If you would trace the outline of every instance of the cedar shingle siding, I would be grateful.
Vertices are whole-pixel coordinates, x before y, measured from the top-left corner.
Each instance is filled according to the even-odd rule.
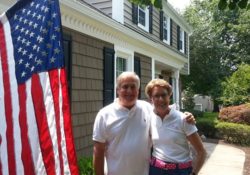
[[[71,37],[72,49],[71,58],[72,58],[71,95],[71,103],[72,121],[74,137],[75,144],[78,157],[81,156],[92,156],[92,132],[94,120],[97,113],[103,106],[103,51],[104,47],[114,48],[112,44],[96,39],[69,29],[64,28],[63,33]]]
[[[152,78],[151,71],[152,64],[151,62],[151,58],[138,53],[135,53],[135,57],[136,57],[140,58],[141,70],[141,74],[140,78],[141,82],[140,91],[141,89],[140,95],[141,93],[141,99],[147,99],[147,97],[145,95],[145,90],[144,92],[147,83],[152,79],[151,76]]]

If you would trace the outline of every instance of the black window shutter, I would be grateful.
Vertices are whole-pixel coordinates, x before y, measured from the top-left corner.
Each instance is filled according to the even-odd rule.
[[[132,21],[134,24],[138,24],[138,5],[137,5],[133,3],[132,4]]]
[[[174,95],[172,93],[170,100],[170,104],[173,104],[174,102]],[[169,77],[169,83],[173,88],[173,78],[171,77]]]
[[[141,80],[141,70],[140,57],[135,56],[134,59],[134,71],[140,78]],[[140,99],[141,95],[141,90],[139,90],[139,96],[138,96]]]
[[[172,29],[173,27],[172,24],[173,26],[172,22],[173,24],[172,19],[170,19],[170,44],[172,47],[173,43],[173,32]]]
[[[149,7],[149,33],[152,33],[153,31],[153,7],[151,4]]]
[[[188,33],[184,32],[184,53],[187,54],[187,34]]]
[[[180,26],[177,26],[177,49],[180,50]]]
[[[134,59],[134,71],[140,78],[141,76],[141,70],[140,57],[135,56]]]
[[[103,72],[104,76],[103,83],[103,106],[105,106],[113,102],[114,98],[114,53],[115,53],[113,49],[104,47],[104,68]]]
[[[160,14],[160,39],[163,40],[163,17],[164,13],[161,9]]]
[[[71,102],[71,86],[72,82],[71,73],[72,67],[71,50],[71,36],[66,34],[63,34],[63,42],[64,56],[65,68],[67,76],[68,91],[70,100]]]

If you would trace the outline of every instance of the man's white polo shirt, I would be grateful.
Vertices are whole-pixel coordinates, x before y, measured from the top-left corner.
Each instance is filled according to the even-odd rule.
[[[97,115],[96,120],[94,125],[93,136],[93,140],[98,142],[107,143],[106,159],[107,163],[108,175],[147,175],[148,171],[150,151],[150,141],[149,137],[150,119],[150,111],[152,110],[152,106],[148,103],[144,101],[138,100],[133,108],[129,110],[123,107],[118,104],[116,99],[115,102],[101,109]]]

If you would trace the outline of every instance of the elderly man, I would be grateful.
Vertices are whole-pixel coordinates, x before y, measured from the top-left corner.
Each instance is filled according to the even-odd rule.
[[[117,85],[116,89],[118,97],[113,103],[100,110],[96,117],[93,132],[94,149],[93,158],[93,162],[96,175],[148,175],[151,143],[150,134],[150,122],[152,107],[148,102],[136,99],[138,98],[140,83],[139,77],[133,72],[123,72],[117,79]],[[191,117],[191,122],[193,122],[195,118]]]

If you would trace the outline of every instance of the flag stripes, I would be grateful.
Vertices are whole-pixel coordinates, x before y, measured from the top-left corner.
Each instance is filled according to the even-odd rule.
[[[12,174],[16,174],[15,157],[14,143],[13,126],[12,98],[10,98],[12,94],[11,93],[9,72],[9,68],[8,65],[9,65],[7,57],[7,52],[5,38],[5,33],[3,25],[0,22],[0,39],[1,57],[1,61],[2,69],[6,71],[2,72],[2,76],[4,84],[3,85],[4,93],[4,97],[5,117],[7,117],[3,120],[6,121],[6,134],[7,142],[8,148],[7,146],[8,158],[9,170],[8,170],[10,175]]]
[[[2,166],[2,162],[8,162],[7,157],[2,150],[6,150],[7,145],[6,143],[6,139],[2,137],[3,133],[5,133],[6,129],[7,125],[6,127],[6,122],[2,122],[0,129],[0,175],[2,175],[5,168],[8,169],[5,167],[4,169]],[[5,112],[4,108],[1,108],[0,113],[0,121],[5,121]],[[3,83],[4,82],[0,81],[0,94],[4,94],[3,91],[4,93]],[[0,56],[0,77],[4,77],[2,75],[2,66],[1,61],[2,63],[1,59],[2,61],[1,57],[1,53]],[[0,106],[4,106],[4,102],[2,98],[2,96],[0,96]],[[1,37],[0,40],[1,42]],[[1,31],[1,27],[0,29]]]
[[[59,83],[60,85],[59,80],[58,71],[56,70],[52,70],[50,71],[49,72],[49,77],[53,77],[54,78],[50,78],[50,85],[56,88],[52,88],[52,93],[53,95],[55,116],[56,124],[57,142],[59,154],[60,166],[61,171],[61,175],[63,175],[63,168],[64,170],[62,156],[61,139],[61,132],[60,127],[61,129],[60,122],[60,112],[59,107],[60,109],[59,102]]]
[[[20,24],[17,25],[15,30],[5,14],[0,17],[0,122],[0,175],[35,175],[60,175],[69,174],[78,175],[77,161],[72,134],[70,109],[65,69],[59,66],[64,65],[60,61],[62,51],[58,32],[60,28],[58,21],[55,23],[56,27],[52,39],[47,37],[42,38],[44,35],[38,35],[36,40],[32,41],[36,47],[36,49],[31,52],[30,42],[24,37],[33,37],[32,30],[24,27],[28,27],[26,19],[19,14],[20,9],[16,15],[10,15],[17,20],[20,15]],[[20,70],[17,72],[17,68],[22,62],[25,57],[30,57],[29,59],[33,59],[32,64],[39,64],[46,59],[47,64],[51,63],[59,58],[58,67],[50,67],[40,71],[35,72],[29,71],[32,73],[30,78],[26,78],[21,81],[17,81],[17,73],[25,73]],[[44,16],[38,14],[39,10],[43,13],[47,13],[49,9],[43,4],[55,5],[56,9],[51,7],[52,10],[58,10],[57,0],[45,0],[41,1],[35,0],[25,0],[23,1],[18,1],[19,5],[24,2],[22,6],[24,13],[29,13],[29,8],[37,8],[37,12],[32,13],[37,19],[36,23],[41,22],[39,18]],[[42,25],[40,32],[53,31],[53,27],[49,28],[55,18],[59,14],[51,12],[51,20],[46,28]],[[51,48],[49,53],[42,50],[43,46],[38,44],[42,44],[49,47],[53,46],[56,48]],[[29,61],[22,67],[26,72],[26,68],[31,68]],[[18,45],[17,49],[13,44],[17,42],[20,44],[21,37],[24,45]],[[21,27],[21,23],[25,23],[22,32],[20,29],[20,35],[16,34]],[[10,11],[18,10],[17,6]],[[33,55],[36,51],[40,54]],[[49,42],[57,42],[54,45]],[[19,47],[20,53],[16,51]],[[44,57],[49,54],[49,58]],[[28,51],[30,51],[30,55],[28,56]],[[15,31],[15,35],[11,34]]]
[[[26,85],[24,84],[22,84],[18,86],[19,102],[20,110],[21,108],[19,115],[19,120],[21,131],[21,138],[22,147],[26,149],[22,149],[22,155],[21,153],[22,160],[24,167],[24,174],[27,175],[35,174],[33,160],[32,162],[31,149],[30,144],[28,136],[27,115],[26,106],[27,95],[26,94]]]
[[[61,91],[60,100],[61,98],[60,102],[62,102],[60,109],[62,111],[61,114],[61,126],[64,126],[62,127],[61,128],[63,137],[62,141],[64,162],[65,168],[65,172],[70,172],[73,174],[79,174],[78,170],[76,166],[77,162],[77,159],[75,155],[76,154],[75,151],[74,144],[70,144],[73,142],[72,137],[73,134],[71,126],[70,107],[69,103],[70,105],[68,94],[68,86],[66,76],[67,78],[65,69],[61,69],[60,74],[60,84],[61,88],[60,89]],[[71,163],[67,163],[66,160],[70,160],[73,162]]]
[[[41,151],[47,174],[51,174],[52,175],[56,174],[55,171],[56,170],[55,165],[55,155],[54,153],[52,140],[50,134],[50,129],[55,126],[50,123],[48,123],[47,116],[48,118],[47,113],[44,104],[45,104],[44,99],[44,94],[41,92],[43,91],[40,82],[39,77],[40,76],[35,74],[32,76],[31,85],[31,91],[33,102],[36,120],[38,129],[39,141],[41,149]]]
[[[34,163],[35,168],[35,172],[39,172],[39,174],[46,174],[45,166],[43,160],[42,154],[41,153],[41,149],[39,144],[38,129],[36,125],[37,124],[35,116],[34,107],[32,98],[31,93],[31,79],[26,82],[26,87],[27,101],[26,106],[27,114],[28,134],[32,152],[32,159]]]

